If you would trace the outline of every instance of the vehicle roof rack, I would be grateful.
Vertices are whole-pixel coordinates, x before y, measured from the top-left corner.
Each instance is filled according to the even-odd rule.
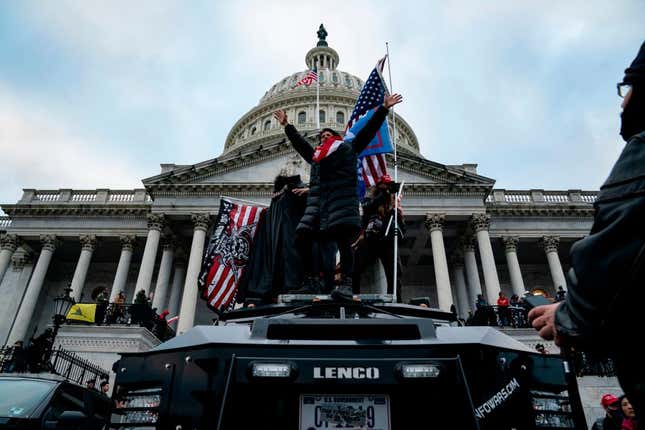
[[[310,317],[320,317],[324,314],[337,314],[336,318],[343,319],[343,314],[354,316],[356,313],[389,316],[389,318],[403,318],[407,317],[432,319],[436,321],[453,322],[458,322],[454,314],[437,309],[404,304],[373,301],[356,301],[340,302],[329,300],[312,300],[311,297],[320,297],[315,295],[307,296],[310,300],[302,300],[304,295],[300,295],[300,300],[294,300],[288,303],[263,304],[252,307],[245,307],[221,313],[216,321],[229,322],[249,322],[258,318],[270,318],[303,315]]]
[[[327,294],[283,294],[278,296],[277,303],[284,303],[288,304],[295,303],[310,303],[314,301],[319,302],[335,302],[331,295]],[[360,300],[355,300],[363,303],[370,304],[393,303],[393,296],[390,294],[358,294],[354,296]]]

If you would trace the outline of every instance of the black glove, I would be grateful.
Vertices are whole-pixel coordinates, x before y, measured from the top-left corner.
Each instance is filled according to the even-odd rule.
[[[382,220],[376,216],[373,216],[368,222],[365,231],[365,237],[370,238],[379,235],[382,229],[383,225]]]

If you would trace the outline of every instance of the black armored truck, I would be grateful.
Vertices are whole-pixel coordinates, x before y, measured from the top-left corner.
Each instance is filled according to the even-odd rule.
[[[519,342],[491,327],[462,327],[452,314],[418,306],[389,303],[380,296],[363,296],[360,302],[340,303],[325,299],[313,301],[295,296],[284,296],[278,304],[239,309],[223,314],[214,326],[198,326],[144,353],[128,353],[115,363],[116,381],[115,392],[121,406],[112,417],[111,428],[130,429],[256,429],[307,430],[344,428],[385,430],[398,429],[497,429],[586,428],[575,377],[567,361],[559,356],[537,354]]]

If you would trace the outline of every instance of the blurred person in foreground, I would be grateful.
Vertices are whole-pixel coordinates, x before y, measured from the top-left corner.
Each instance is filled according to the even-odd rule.
[[[594,222],[589,235],[572,246],[570,254],[571,268],[568,274],[568,290],[565,301],[535,308],[528,314],[529,320],[542,337],[548,340],[555,339],[556,345],[573,346],[578,350],[595,349],[613,358],[618,378],[638,417],[644,413],[645,371],[643,354],[634,351],[634,342],[642,336],[645,326],[641,308],[645,300],[645,42],[627,71],[622,81],[618,83],[618,94],[623,98],[620,134],[627,143],[602,187],[594,204],[595,210]]]

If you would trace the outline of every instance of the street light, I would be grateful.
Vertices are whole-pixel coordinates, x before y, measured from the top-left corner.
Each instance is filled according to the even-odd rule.
[[[66,320],[66,316],[70,310],[71,306],[75,304],[75,300],[70,294],[72,290],[70,283],[68,287],[64,289],[64,293],[54,298],[53,330],[50,347],[46,357],[48,362],[51,355],[54,342],[60,327]]]

